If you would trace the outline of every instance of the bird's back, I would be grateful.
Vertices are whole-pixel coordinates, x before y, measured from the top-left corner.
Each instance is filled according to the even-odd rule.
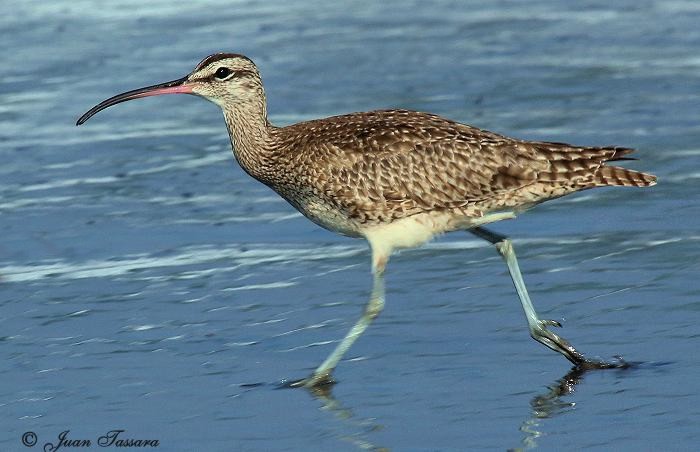
[[[448,213],[458,216],[477,218],[494,211],[520,211],[540,202],[591,187],[613,185],[648,186],[655,182],[654,176],[617,167],[605,166],[605,162],[623,159],[632,149],[616,147],[576,147],[564,143],[534,142],[519,140],[451,121],[435,115],[405,110],[383,110],[338,116],[300,123],[277,129],[275,139],[277,160],[285,164],[266,182],[310,218],[325,227],[351,235],[352,231],[342,229],[389,223],[398,219],[423,213]],[[324,224],[323,216],[329,214],[345,225]]]

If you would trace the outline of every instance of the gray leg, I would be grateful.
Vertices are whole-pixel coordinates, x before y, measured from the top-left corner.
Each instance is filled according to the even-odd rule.
[[[296,387],[306,387],[308,388],[333,383],[331,374],[346,352],[379,314],[383,309],[385,302],[384,275],[384,271],[388,256],[380,256],[373,249],[373,287],[369,301],[363,313],[359,319],[333,351],[326,359],[313,373],[310,377],[293,383],[289,386]]]
[[[511,243],[507,237],[500,235],[481,227],[477,227],[468,231],[494,244],[505,261],[519,297],[527,319],[531,337],[549,348],[562,354],[575,365],[587,367],[614,367],[612,365],[601,362],[588,360],[566,340],[548,330],[548,326],[562,327],[560,323],[552,320],[540,320],[530,299],[520,272],[515,253]]]

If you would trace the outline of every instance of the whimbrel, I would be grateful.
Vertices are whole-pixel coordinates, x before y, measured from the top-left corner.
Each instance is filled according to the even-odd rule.
[[[155,95],[180,93],[197,95],[217,104],[223,111],[235,157],[245,172],[271,188],[313,222],[327,229],[347,236],[365,238],[371,247],[373,284],[369,300],[360,318],[322,364],[307,378],[293,385],[311,387],[332,382],[332,372],[348,349],[384,308],[384,271],[393,249],[416,247],[443,233],[460,230],[470,232],[494,245],[505,261],[525,313],[531,337],[565,357],[579,368],[605,368],[615,364],[587,358],[562,337],[550,331],[549,327],[561,326],[558,321],[539,319],[528,294],[510,239],[483,227],[488,223],[511,218],[539,203],[585,189],[604,186],[646,187],[655,184],[656,176],[613,166],[607,163],[626,159],[633,149],[621,147],[581,147],[562,143],[519,140],[445,119],[437,115],[405,110],[386,110],[356,113],[303,122],[284,127],[273,126],[268,120],[265,94],[259,71],[252,60],[240,54],[220,53],[204,58],[189,75],[177,80],[130,91],[111,97],[92,108],[77,121],[78,126],[101,110],[128,100]]]

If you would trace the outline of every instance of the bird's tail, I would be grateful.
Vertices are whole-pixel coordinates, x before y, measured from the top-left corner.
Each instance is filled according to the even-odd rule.
[[[645,187],[655,185],[657,178],[653,175],[620,167],[612,166],[607,166],[604,164],[597,169],[594,180],[595,186],[624,186]],[[609,150],[614,152],[605,162],[625,160],[635,160],[624,156],[635,151],[629,148],[613,147],[601,149]]]

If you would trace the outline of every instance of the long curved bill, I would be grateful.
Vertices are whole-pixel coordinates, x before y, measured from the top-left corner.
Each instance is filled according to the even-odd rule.
[[[192,86],[185,84],[187,77],[176,80],[146,87],[119,94],[103,101],[89,110],[78,119],[76,125],[81,125],[94,115],[100,111],[116,104],[130,100],[145,97],[168,94],[193,94]]]

